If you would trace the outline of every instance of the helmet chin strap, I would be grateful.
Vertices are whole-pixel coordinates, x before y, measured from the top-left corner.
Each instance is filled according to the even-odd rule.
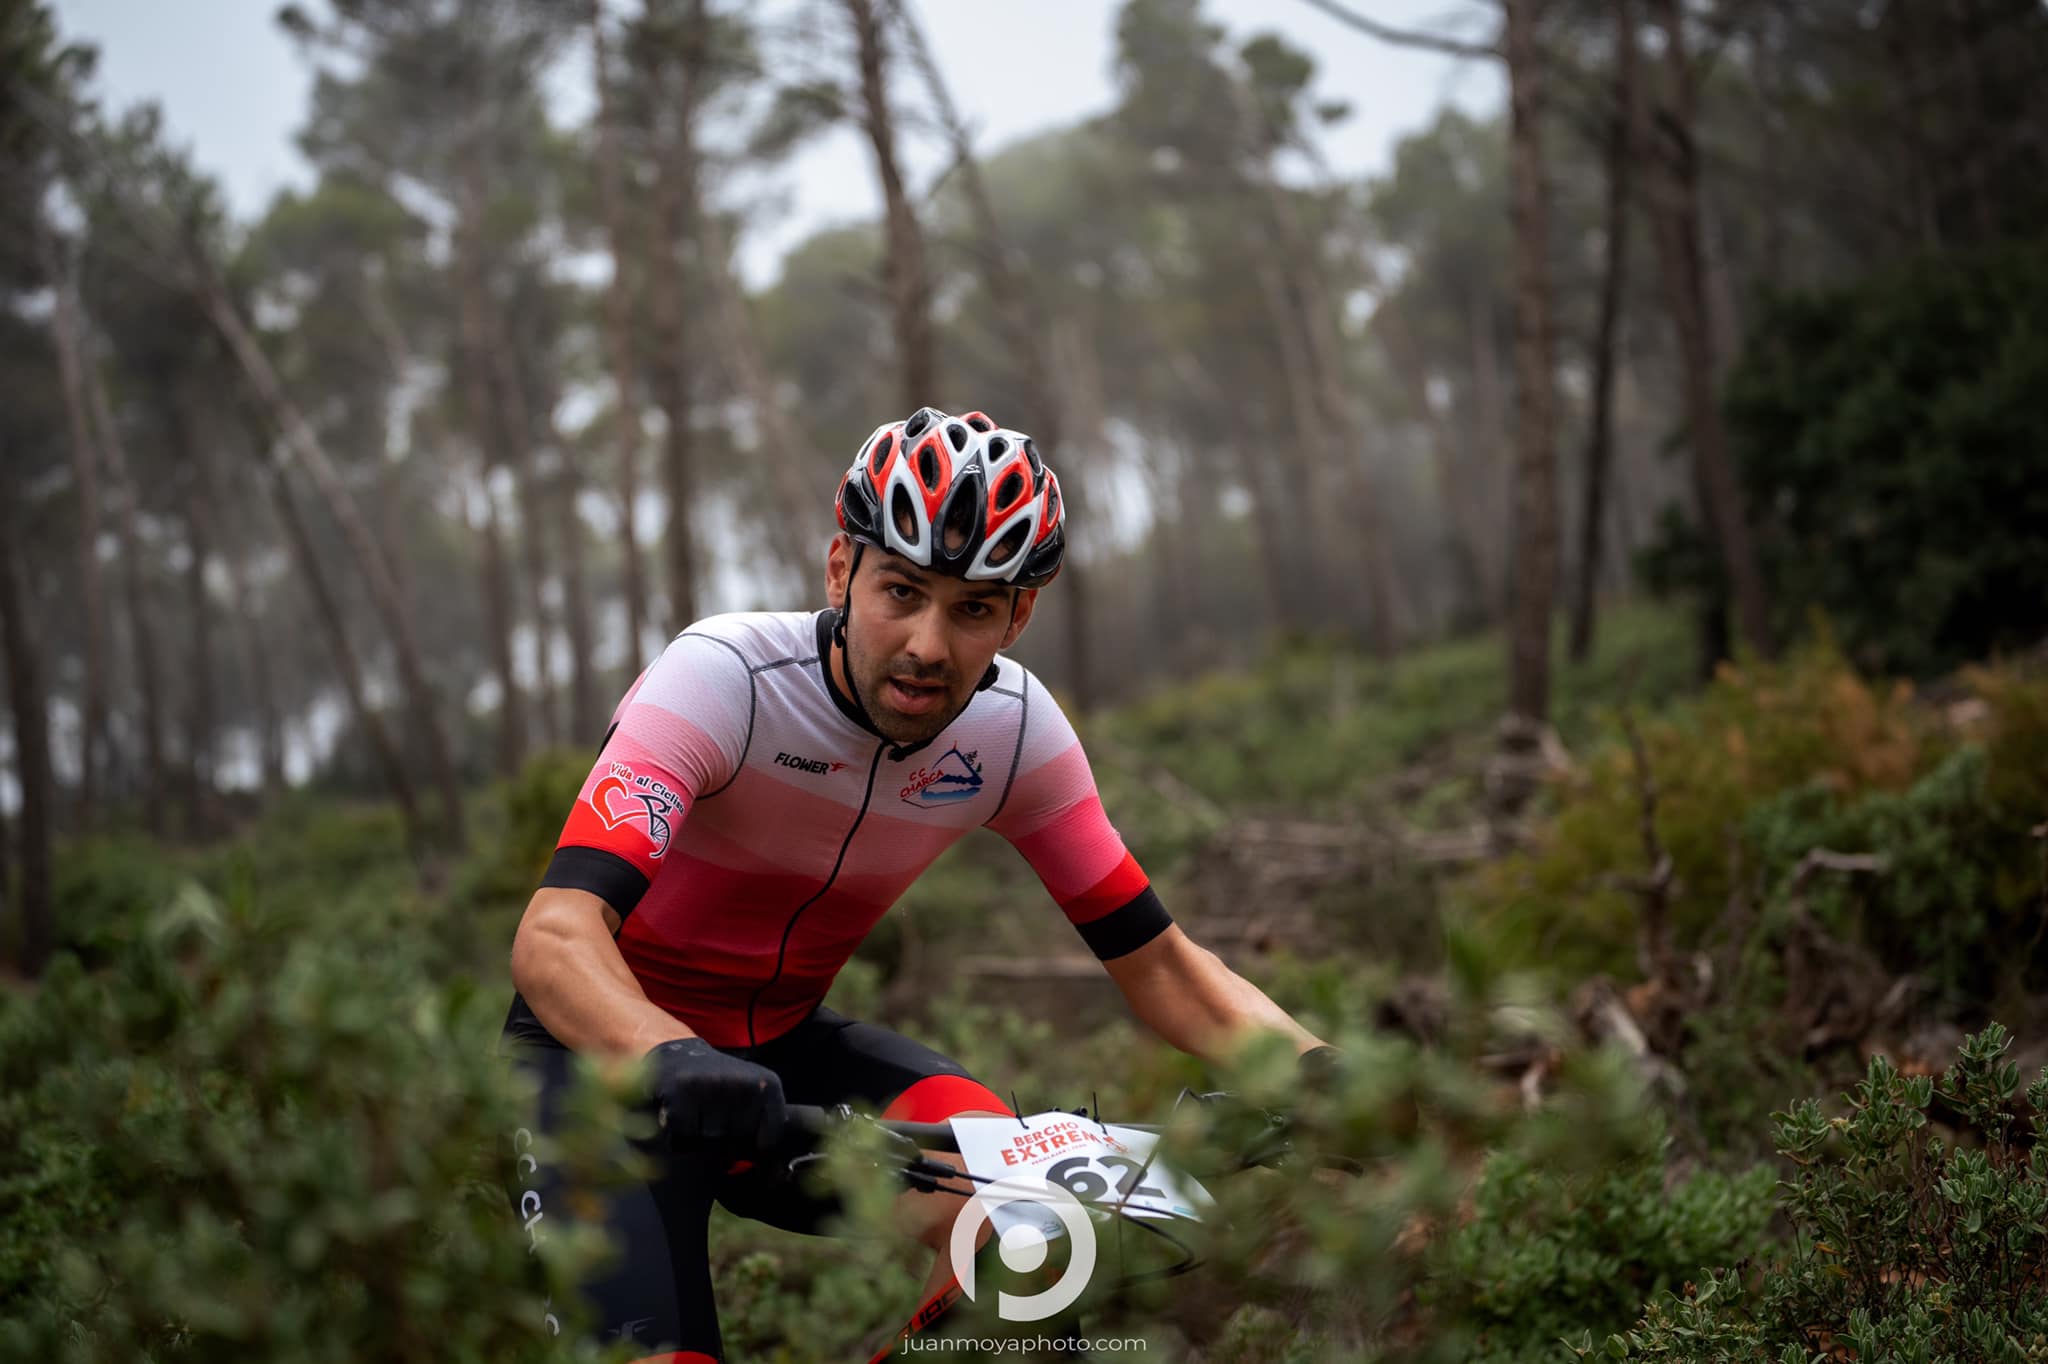
[[[832,629],[832,637],[846,665],[843,669],[848,696],[863,724],[878,735],[882,734],[859,694],[847,646],[846,629],[853,597],[854,580],[865,548],[864,541],[855,538],[852,542],[852,556],[846,583],[844,604],[839,608]]]
[[[854,580],[865,548],[865,542],[853,538],[852,555],[845,588],[845,602],[837,611],[832,627],[832,639],[841,651],[848,698],[866,728],[887,740],[873,719],[859,693],[847,645],[846,629],[853,597]],[[999,666],[992,661],[976,686],[976,692],[984,691],[994,686],[999,676]],[[910,746],[898,745],[894,756],[899,759]],[[1011,612],[1014,618],[1017,596],[1013,591]]]

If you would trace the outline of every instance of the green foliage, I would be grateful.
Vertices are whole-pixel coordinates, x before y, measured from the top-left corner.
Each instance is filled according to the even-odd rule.
[[[2048,542],[2037,529],[2048,522],[2048,416],[2039,400],[2048,367],[2048,246],[2036,242],[1992,252],[1932,257],[1844,289],[1780,299],[1756,327],[1728,384],[1726,407],[1764,575],[1789,625],[1817,607],[1837,623],[1856,658],[1867,666],[1925,674],[2001,649],[2031,645],[2048,632]]]
[[[1833,935],[1868,948],[1887,969],[1921,974],[1940,1001],[1962,1005],[2025,984],[2026,955],[2009,951],[2038,924],[2043,886],[2038,845],[2028,834],[2048,805],[2048,679],[2018,668],[1968,673],[1961,735],[1902,684],[1885,688],[1864,680],[1823,640],[1781,664],[1725,669],[1702,696],[1636,722],[1657,794],[1656,833],[1673,863],[1671,914],[1681,945],[1698,945],[1727,912],[1732,889],[1766,912],[1759,948],[1772,944],[1791,872],[1813,848],[1884,855],[1885,871],[1875,876],[1814,878],[1802,891],[1802,904]],[[1640,908],[1628,881],[1650,871],[1641,839],[1642,789],[1635,758],[1617,741],[1589,758],[1579,775],[1556,791],[1556,813],[1529,852],[1481,869],[1456,892],[1461,914],[1509,960],[1552,962],[1560,971],[1631,970]]]
[[[1657,835],[1674,866],[1673,920],[1683,937],[1694,938],[1724,909],[1729,889],[1730,839],[1751,807],[1789,788],[1818,782],[1852,799],[1866,792],[1903,790],[1922,769],[1931,739],[1905,688],[1876,688],[1859,677],[1823,642],[1781,664],[1724,669],[1701,697],[1636,722],[1657,794]],[[1460,897],[1480,928],[1521,960],[1552,960],[1561,971],[1629,969],[1638,907],[1618,876],[1650,871],[1641,840],[1641,788],[1634,758],[1625,743],[1612,742],[1586,759],[1582,772],[1556,793],[1556,815],[1532,851],[1481,869]]]
[[[141,838],[104,836],[73,841],[58,848],[53,865],[53,903],[59,908],[55,924],[57,948],[70,950],[89,964],[106,961],[119,949],[137,918],[163,905],[177,881],[177,865],[171,853]]]
[[[1919,972],[1947,1009],[1973,1006],[2031,965],[2012,945],[2027,940],[2039,916],[2026,811],[2006,808],[1989,797],[1985,749],[1968,744],[1951,752],[1904,792],[1874,791],[1853,800],[1820,783],[1796,788],[1761,804],[1744,819],[1745,842],[1756,850],[1770,880],[1784,878],[1809,849],[1880,850],[1888,862],[1882,875],[1818,878],[1806,891],[1803,902],[1835,936],[1865,944],[1892,970]]]
[[[1780,1187],[1780,1207],[1793,1228],[1790,1245],[1751,1274],[1729,1269],[1712,1275],[1695,1291],[1658,1299],[1633,1330],[1608,1337],[1604,1353],[1616,1360],[1789,1361],[1840,1352],[1869,1364],[1948,1359],[2022,1361],[2048,1359],[2048,1224],[2048,1069],[2028,1085],[2022,1110],[2019,1068],[2005,1057],[2011,1040],[1995,1023],[1964,1042],[1956,1061],[1940,1079],[1904,1076],[1878,1056],[1838,1117],[1809,1100],[1778,1116],[1777,1142],[1795,1172]],[[1954,1142],[1941,1137],[1936,1118],[1959,1129]]]
[[[1463,1321],[1478,1333],[1478,1360],[1554,1359],[1557,1339],[1583,1329],[1615,1331],[1636,1318],[1649,1295],[1677,1288],[1709,1266],[1747,1257],[1760,1249],[1771,1212],[1772,1173],[1762,1166],[1736,1176],[1702,1170],[1667,1186],[1666,1155],[1654,1151],[1581,1179],[1566,1177],[1517,1155],[1498,1155],[1488,1162],[1468,1221],[1448,1238],[1430,1297],[1449,1319]]]
[[[1240,673],[1216,673],[1119,710],[1087,735],[1092,747],[1106,741],[1114,752],[1169,763],[1176,777],[1226,807],[1279,806],[1322,813],[1349,808],[1401,766],[1461,743],[1485,745],[1505,704],[1504,642],[1490,632],[1413,650],[1385,664],[1330,641],[1302,640],[1276,651],[1256,668]],[[1592,733],[1595,709],[1631,692],[1641,702],[1658,702],[1683,692],[1690,684],[1683,652],[1685,624],[1674,612],[1636,608],[1613,611],[1605,620],[1595,653],[1583,664],[1568,663],[1557,648],[1555,723],[1568,744]],[[1157,805],[1134,792],[1127,806]]]
[[[491,1046],[503,999],[462,982],[440,985],[421,973],[416,945],[395,921],[338,921],[311,904],[293,911],[211,896],[188,882],[161,907],[132,919],[124,951],[95,975],[63,956],[34,993],[0,998],[0,1060],[7,1096],[0,1118],[0,1218],[10,1229],[0,1256],[0,1356],[47,1359],[487,1359],[537,1357],[543,1287],[512,1228],[496,1162],[497,1142],[515,1126],[516,1092]]]

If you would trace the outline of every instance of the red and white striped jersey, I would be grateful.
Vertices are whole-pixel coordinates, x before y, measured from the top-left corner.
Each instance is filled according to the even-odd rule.
[[[755,1045],[785,1032],[806,1017],[874,924],[943,850],[976,826],[988,826],[1015,845],[1098,957],[1114,958],[1147,943],[1171,922],[1103,810],[1080,740],[1050,693],[1022,665],[999,657],[995,678],[937,738],[905,749],[875,735],[827,675],[832,613],[730,613],[694,623],[634,682],[614,714],[610,734],[577,799],[543,883],[596,893],[625,918],[617,945],[647,995],[716,1046]]]

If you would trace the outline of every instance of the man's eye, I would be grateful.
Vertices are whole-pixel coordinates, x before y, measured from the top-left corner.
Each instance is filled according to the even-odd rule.
[[[885,591],[895,600],[899,602],[906,602],[914,598],[914,594],[911,588],[901,583],[893,583],[885,586]]]

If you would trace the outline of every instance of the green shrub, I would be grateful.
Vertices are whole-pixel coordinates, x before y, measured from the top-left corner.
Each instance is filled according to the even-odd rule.
[[[62,954],[34,990],[0,995],[0,1297],[0,1358],[49,1360],[488,1360],[542,1358],[543,1283],[512,1218],[496,1165],[499,1144],[516,1124],[517,1088],[492,1049],[503,997],[425,975],[419,936],[401,912],[379,922],[334,917],[315,904],[264,908],[246,897],[217,900],[188,882],[125,933],[117,954],[94,974]],[[558,1288],[593,1247],[556,1237],[543,1253]]]
[[[101,836],[59,844],[53,864],[52,899],[56,909],[55,934],[57,947],[70,949],[89,963],[107,960],[118,950],[134,923],[166,903],[178,883],[180,871],[173,853],[143,838]]]
[[[1905,790],[1941,749],[1930,719],[1914,707],[1909,687],[1877,687],[1860,678],[1824,640],[1780,664],[1724,668],[1702,696],[1636,722],[1658,795],[1657,838],[1673,861],[1672,917],[1682,942],[1693,940],[1724,911],[1729,891],[1729,841],[1752,807],[1789,788],[1817,784],[1852,799],[1866,792]],[[1641,841],[1641,790],[1633,755],[1617,735],[1585,759],[1580,773],[1556,791],[1555,811],[1530,851],[1483,867],[1455,894],[1459,912],[1513,959],[1547,962],[1563,973],[1632,970],[1639,904],[1626,882],[1651,870]]]
[[[1559,1338],[1585,1328],[1611,1332],[1636,1318],[1650,1295],[1680,1286],[1709,1267],[1745,1257],[1759,1249],[1771,1211],[1772,1172],[1763,1166],[1735,1176],[1704,1170],[1667,1185],[1666,1153],[1659,1150],[1588,1177],[1568,1178],[1514,1153],[1489,1159],[1468,1222],[1448,1238],[1431,1296],[1439,1312],[1468,1324],[1478,1335],[1476,1360],[1504,1361],[1554,1359]]]
[[[1880,1055],[1837,1117],[1809,1100],[1778,1116],[1777,1143],[1794,1170],[1780,1186],[1779,1206],[1793,1228],[1789,1244],[1753,1271],[1722,1268],[1691,1291],[1658,1298],[1633,1329],[1608,1337],[1604,1352],[1613,1359],[1786,1363],[1834,1354],[1872,1364],[1953,1359],[2019,1364],[2048,1356],[2048,1068],[2028,1085],[2021,1117],[2019,1068],[2006,1058],[2009,1036],[1996,1023],[1963,1043],[1957,1061],[1940,1078],[1903,1076]],[[1937,1118],[1958,1128],[1952,1141],[1940,1135]]]
[[[1808,851],[1819,846],[1847,852],[1880,852],[1887,860],[1880,875],[1817,878],[1804,890],[1804,904],[1834,936],[1866,945],[1889,971],[1919,973],[1945,1012],[1978,1007],[2031,964],[2011,946],[2026,941],[2039,917],[2027,812],[2005,808],[1990,795],[1987,753],[1975,744],[1955,749],[1905,791],[1873,791],[1852,799],[1818,782],[1787,791],[1755,808],[1743,822],[1744,838],[1771,884],[1780,884]]]

